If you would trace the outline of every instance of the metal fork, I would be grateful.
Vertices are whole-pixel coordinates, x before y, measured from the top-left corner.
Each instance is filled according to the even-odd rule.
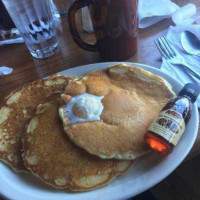
[[[164,36],[157,38],[157,40],[155,40],[155,43],[162,56],[166,59],[168,63],[173,64],[171,65],[176,66],[178,67],[186,73],[196,84],[200,86],[200,85],[195,79],[195,78],[199,80],[200,80],[200,76],[188,66],[189,65],[185,62],[184,58],[178,55],[177,54],[171,46],[167,40]]]

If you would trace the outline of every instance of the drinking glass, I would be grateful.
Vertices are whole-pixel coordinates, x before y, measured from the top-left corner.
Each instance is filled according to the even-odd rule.
[[[53,12],[55,16],[61,16],[59,17],[67,15],[67,12],[69,7],[73,1],[74,0],[50,0],[52,7]]]
[[[32,56],[36,58],[45,58],[50,56],[54,54],[59,44],[54,23],[53,16],[51,11],[50,4],[48,0],[2,0],[11,17],[24,40]]]

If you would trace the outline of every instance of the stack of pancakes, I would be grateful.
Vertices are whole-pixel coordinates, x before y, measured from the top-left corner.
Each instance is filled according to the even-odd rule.
[[[149,126],[161,109],[174,95],[169,85],[161,78],[137,67],[131,67],[123,65],[118,65],[107,68],[103,71],[94,71],[78,79],[70,77],[54,76],[44,80],[38,80],[31,83],[16,90],[6,97],[0,110],[0,159],[5,163],[11,166],[14,171],[19,172],[25,171],[33,174],[54,187],[62,189],[66,188],[73,191],[85,191],[100,187],[108,183],[121,174],[125,173],[130,167],[135,159],[143,155],[149,151],[144,142],[144,136]],[[72,97],[86,93],[98,96],[103,96],[102,103],[104,107],[103,111],[100,116],[101,121],[95,121],[74,123],[70,123],[70,118],[65,111],[66,104]]]

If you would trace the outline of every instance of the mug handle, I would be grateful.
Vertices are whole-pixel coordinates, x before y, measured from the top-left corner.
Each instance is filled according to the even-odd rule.
[[[97,44],[90,44],[83,41],[80,36],[78,32],[75,19],[75,15],[77,11],[86,6],[89,6],[90,2],[89,1],[91,0],[75,0],[70,7],[68,11],[68,19],[69,29],[71,33],[72,37],[76,44],[85,50],[90,51],[98,51]]]

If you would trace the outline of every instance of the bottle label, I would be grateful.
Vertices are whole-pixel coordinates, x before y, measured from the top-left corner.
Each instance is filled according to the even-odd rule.
[[[176,145],[180,139],[185,129],[185,124],[184,119],[182,115],[176,111],[171,109],[167,109],[169,110],[162,111],[157,118],[151,125],[148,130],[153,132],[161,136],[167,140],[168,142],[174,144],[172,145]]]

